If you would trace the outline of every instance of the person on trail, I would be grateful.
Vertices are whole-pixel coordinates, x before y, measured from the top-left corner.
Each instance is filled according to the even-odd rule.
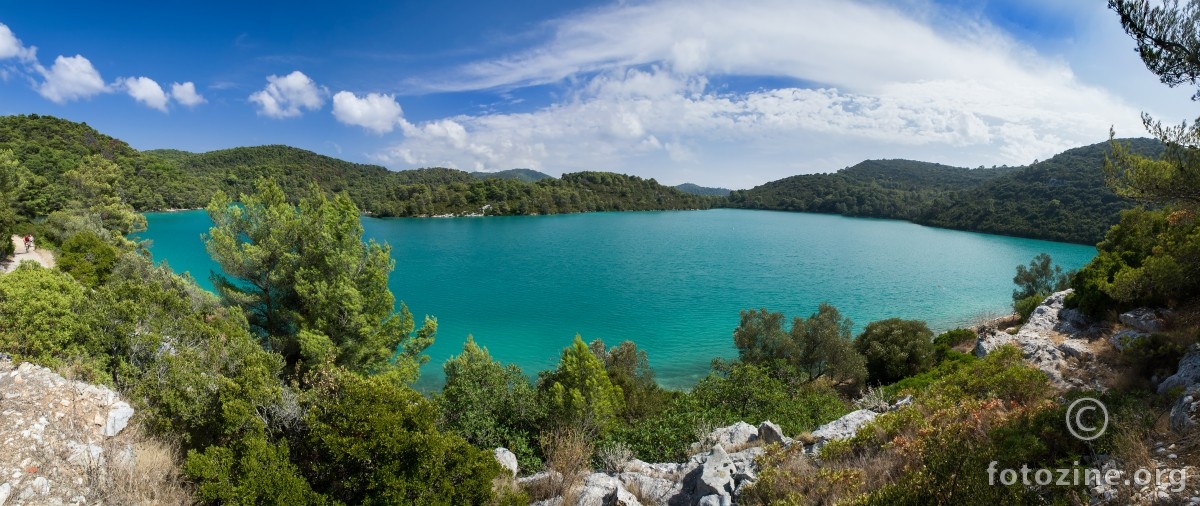
[[[25,251],[28,253],[33,246],[34,242],[34,238],[31,234],[27,234],[24,238]]]

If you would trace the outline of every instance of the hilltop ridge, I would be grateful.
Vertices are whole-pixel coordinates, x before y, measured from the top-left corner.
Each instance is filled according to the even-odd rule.
[[[558,179],[531,169],[514,169],[491,173],[471,172],[439,167],[394,171],[378,165],[354,163],[285,145],[241,147],[200,153],[163,149],[141,152],[86,125],[48,116],[0,116],[0,149],[11,149],[36,178],[17,203],[25,214],[43,215],[71,198],[62,174],[87,156],[102,156],[121,167],[124,198],[140,211],[204,207],[218,190],[234,195],[250,192],[260,177],[273,177],[292,199],[315,183],[328,192],[346,192],[365,213],[382,217],[409,217],[455,215],[525,215],[599,211],[701,209],[727,207],[841,214],[849,216],[901,219],[944,228],[1089,244],[1097,242],[1122,210],[1134,206],[1105,187],[1102,168],[1108,142],[1071,149],[1045,160],[1021,167],[964,168],[911,160],[868,160],[832,173],[797,175],[769,182],[747,190],[707,188],[687,183],[671,188],[651,179],[608,172],[567,173]],[[1136,152],[1155,156],[1163,148],[1153,139],[1125,139]]]

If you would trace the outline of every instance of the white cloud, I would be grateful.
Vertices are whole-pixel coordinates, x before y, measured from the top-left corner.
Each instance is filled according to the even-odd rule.
[[[124,89],[128,94],[137,101],[147,106],[163,112],[167,112],[167,106],[169,99],[165,92],[157,82],[145,76],[141,77],[119,79],[116,84]]]
[[[393,95],[370,93],[361,98],[349,91],[341,91],[333,96],[333,115],[340,122],[347,125],[359,126],[378,135],[390,132],[403,120],[403,111]]]
[[[172,83],[171,88],[171,97],[178,103],[187,107],[193,107],[205,103],[206,99],[201,95],[197,93],[195,86],[193,82],[186,82],[184,83]]]
[[[1068,148],[1104,140],[1112,124],[1120,131],[1141,132],[1137,108],[1103,87],[1083,82],[1060,56],[1043,56],[975,16],[940,12],[926,16],[920,8],[904,11],[877,2],[762,0],[732,3],[709,0],[662,0],[601,8],[549,23],[553,35],[542,45],[512,55],[462,66],[442,81],[417,83],[416,91],[513,90],[539,84],[556,84],[556,102],[532,111],[463,115],[403,125],[405,139],[378,155],[381,161],[404,166],[447,165],[476,171],[526,167],[551,171],[593,169],[639,173],[666,181],[693,176],[713,185],[746,186],[797,173],[835,170],[870,157],[904,157],[962,165],[1025,164]],[[805,85],[732,90],[723,83],[726,76],[779,76]]]
[[[17,58],[23,61],[34,61],[36,53],[36,47],[25,47],[6,24],[0,23],[0,60],[12,58]]]
[[[326,88],[317,86],[315,82],[300,71],[295,71],[285,76],[270,75],[267,79],[269,84],[262,90],[249,96],[249,100],[259,105],[258,114],[274,118],[287,118],[300,116],[303,109],[311,110],[319,110],[324,104],[324,97],[329,94]]]
[[[756,0],[736,3],[717,0],[662,0],[635,5],[615,5],[549,23],[554,37],[544,45],[506,57],[468,64],[445,81],[420,84],[430,90],[466,90],[557,82],[569,76],[618,67],[660,64],[680,74],[789,76],[844,89],[865,90],[880,82],[971,77],[985,79],[1006,75],[1017,64],[1011,57],[1021,49],[1006,37],[970,19],[958,19],[953,26],[933,26],[931,22],[883,4],[838,0]],[[1022,63],[1033,68],[1046,64],[1036,58]]]
[[[59,55],[51,67],[47,69],[39,64],[35,64],[35,68],[44,80],[36,89],[44,97],[58,104],[63,104],[70,101],[89,98],[98,94],[110,91],[99,73],[85,57],[78,55],[71,57],[66,57]]]

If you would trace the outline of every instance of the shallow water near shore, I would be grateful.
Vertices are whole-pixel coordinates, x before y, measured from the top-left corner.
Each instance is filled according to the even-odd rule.
[[[659,382],[668,387],[688,387],[706,374],[712,358],[736,356],[731,337],[741,310],[761,307],[807,318],[822,301],[831,303],[854,322],[856,332],[871,321],[894,317],[925,320],[937,332],[1010,311],[1015,266],[1044,251],[1066,269],[1079,268],[1095,255],[1095,247],[930,228],[905,222],[798,213],[718,209],[705,211],[598,213],[546,216],[427,219],[362,219],[366,237],[390,244],[397,265],[389,281],[393,293],[407,304],[419,323],[425,314],[437,316],[439,330],[417,388],[436,389],[443,380],[441,365],[460,350],[469,333],[499,361],[518,364],[529,375],[555,367],[561,351],[578,332],[587,342],[599,338],[611,346],[630,339],[646,350]],[[203,211],[148,213],[149,229],[139,236],[154,241],[150,249],[156,261],[166,260],[177,272],[191,272],[203,288],[212,289],[207,276],[217,266],[209,259],[199,236],[212,225]]]

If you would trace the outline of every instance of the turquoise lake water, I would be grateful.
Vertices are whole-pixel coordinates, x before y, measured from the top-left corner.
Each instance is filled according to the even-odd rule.
[[[731,337],[741,310],[761,307],[805,318],[827,301],[854,321],[856,332],[871,321],[894,317],[926,320],[935,331],[951,329],[983,316],[1009,313],[1015,266],[1044,251],[1065,268],[1079,268],[1095,255],[1095,247],[929,228],[905,222],[798,213],[720,209],[703,211],[600,213],[546,216],[434,219],[362,219],[366,236],[390,244],[397,265],[389,280],[393,293],[407,304],[419,323],[425,314],[438,317],[439,330],[418,388],[437,388],[442,380],[441,364],[458,352],[469,333],[501,362],[518,364],[528,375],[555,367],[560,353],[578,332],[587,342],[600,337],[609,346],[631,339],[647,352],[661,384],[687,388],[706,374],[712,358],[736,356]],[[201,286],[210,289],[209,272],[217,267],[206,254],[200,235],[212,225],[203,211],[147,214],[149,229],[140,236],[153,241],[150,249],[156,260],[167,261],[177,272],[191,272]]]

